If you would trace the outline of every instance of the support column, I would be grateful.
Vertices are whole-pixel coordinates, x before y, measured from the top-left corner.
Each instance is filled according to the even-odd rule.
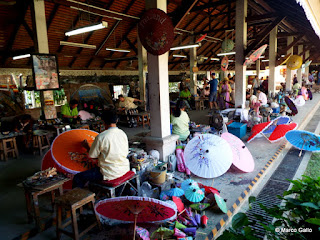
[[[170,135],[170,114],[169,91],[168,62],[168,52],[159,56],[157,56],[147,53],[148,65],[148,96],[150,108],[151,137],[145,138],[147,150],[155,149],[160,152],[160,159],[165,160],[166,162],[168,155],[175,152],[176,140],[180,137],[177,135]],[[167,12],[167,0],[150,0],[146,2],[146,9],[157,8]]]
[[[268,92],[269,96],[270,96],[275,93],[276,89],[275,69],[276,65],[277,47],[277,36],[278,28],[277,26],[270,32],[269,39],[269,73],[268,88]]]
[[[260,67],[261,69],[260,64],[261,60],[259,58],[256,62],[256,74],[260,80],[260,75],[259,77],[260,73]]]
[[[139,78],[140,97],[140,100],[146,102],[147,97],[146,94],[146,76],[148,68],[147,61],[147,52],[145,48],[142,45],[140,41],[139,36],[137,36],[138,40],[138,60]]]
[[[245,105],[246,83],[246,77],[245,73],[247,68],[243,64],[245,59],[244,52],[245,48],[247,44],[247,25],[246,21],[247,13],[247,0],[237,0],[236,3],[236,39],[235,43],[236,47],[235,66],[235,73],[236,77],[235,84],[235,107],[241,106],[243,109]]]
[[[297,71],[297,79],[299,84],[301,85],[302,83],[302,68],[300,67]],[[298,54],[303,52],[303,45],[298,45]],[[301,56],[302,60],[304,59],[302,54]]]
[[[190,51],[190,90],[192,95],[195,96],[193,95],[197,94],[197,72],[196,74],[193,70],[193,67],[197,67],[197,48],[191,48]],[[194,44],[194,37],[191,37],[191,41],[190,43]]]
[[[288,68],[287,67],[286,74],[286,91],[291,91],[292,87],[292,80],[293,76],[292,74],[292,70],[291,70]],[[289,45],[294,41],[294,37],[293,36],[289,36],[288,38],[287,36],[287,45]],[[291,47],[287,52],[288,55],[290,52],[292,56],[293,54],[293,47]]]
[[[307,50],[305,53],[305,59],[308,59],[310,56],[310,50]],[[305,71],[306,79],[308,79],[309,73],[309,67],[308,67],[304,69],[306,70]]]
[[[210,71],[208,71],[206,72],[206,76],[209,82],[211,79]]]

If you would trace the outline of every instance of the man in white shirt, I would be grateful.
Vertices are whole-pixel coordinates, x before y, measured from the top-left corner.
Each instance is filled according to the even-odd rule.
[[[267,105],[267,97],[265,93],[261,91],[260,87],[258,90],[257,88],[257,92],[258,100],[261,104],[262,106]]]
[[[124,95],[119,95],[118,100],[119,98],[119,108],[123,109],[124,107],[127,110],[132,109],[136,109],[138,106],[133,103],[136,102],[143,102],[140,100],[135,98],[127,97],[122,96]]]
[[[130,169],[130,165],[127,156],[129,152],[129,148],[128,139],[125,133],[116,126],[118,118],[114,112],[105,112],[102,117],[105,122],[106,130],[98,135],[95,139],[91,147],[90,148],[86,139],[83,143],[83,147],[89,151],[88,156],[92,158],[98,158],[98,166],[86,171],[76,174],[73,179],[73,187],[78,187],[83,188],[88,181],[92,181],[111,180],[118,178],[126,174]]]

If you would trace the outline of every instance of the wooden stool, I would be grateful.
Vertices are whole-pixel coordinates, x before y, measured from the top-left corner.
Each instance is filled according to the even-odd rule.
[[[140,125],[142,125],[144,129],[145,124],[150,126],[150,120],[149,113],[147,112],[142,112],[140,113],[135,114],[131,115],[134,116],[137,120],[138,127]]]
[[[95,213],[94,208],[94,200],[95,194],[85,189],[76,188],[57,198],[55,202],[57,207],[57,223],[56,227],[57,235],[57,239],[60,239],[61,233],[63,233],[71,237],[76,240],[77,240],[86,233],[90,230],[97,225],[101,230],[101,226],[99,218]],[[96,221],[80,233],[78,230],[77,215],[76,213],[77,209],[80,209],[80,215],[82,211],[82,207],[88,203],[92,208],[93,214],[95,215]],[[69,210],[71,211],[71,219],[66,222],[62,225],[62,209]],[[72,222],[72,227],[73,231],[71,232],[64,230],[67,226],[71,224]]]
[[[27,212],[28,220],[29,224],[34,219],[36,223],[37,228],[41,231],[40,214],[39,205],[39,201],[38,197],[43,194],[46,193],[51,192],[51,199],[52,209],[54,209],[55,194],[56,195],[61,196],[63,193],[63,185],[66,180],[61,180],[48,185],[44,187],[39,186],[36,188],[29,187],[27,186],[23,186],[26,200]]]
[[[12,157],[17,158],[19,157],[19,154],[16,142],[16,137],[8,137],[10,138],[5,138],[1,139],[0,150],[0,154],[1,160],[5,159],[6,162],[8,159],[9,154],[12,154]]]
[[[116,179],[112,180],[109,181],[105,180],[98,182],[90,182],[90,187],[96,188],[95,187],[108,191],[107,192],[111,198],[116,197],[115,192],[116,188],[121,187],[123,187],[121,189],[120,196],[121,196],[127,184],[129,184],[139,195],[140,189],[140,182],[139,175],[136,174],[132,171],[128,171],[126,174]],[[136,180],[136,187],[135,188],[131,182],[132,180]]]
[[[47,148],[50,149],[50,142],[47,134],[37,134],[33,136],[33,154],[35,154],[35,151],[39,150],[41,156],[43,154],[43,150]]]
[[[202,100],[196,100],[195,102],[196,110],[204,110],[204,101]]]

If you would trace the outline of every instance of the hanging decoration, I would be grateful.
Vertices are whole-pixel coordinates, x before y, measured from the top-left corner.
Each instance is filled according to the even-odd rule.
[[[227,70],[229,61],[227,56],[224,56],[224,57],[221,62],[221,68],[224,72],[225,71]]]

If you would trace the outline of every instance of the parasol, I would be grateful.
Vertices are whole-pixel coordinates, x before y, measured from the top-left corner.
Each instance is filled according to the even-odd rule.
[[[195,137],[186,145],[185,150],[185,161],[186,165],[191,172],[196,175],[203,178],[212,178],[217,177],[225,173],[230,167],[232,163],[232,153],[230,145],[223,139],[215,135],[211,134],[202,134]]]
[[[279,65],[282,65],[286,63],[289,59],[291,55],[291,53],[290,53],[285,56],[281,58],[280,57],[280,61],[281,61]]]
[[[152,233],[151,237],[154,238],[159,238],[163,239],[171,236],[174,234],[174,231],[164,227],[161,227],[159,228],[155,231]]]
[[[203,35],[195,41],[197,42],[195,43],[199,43],[204,40],[207,35],[208,34],[205,34]]]
[[[291,111],[290,115],[294,116],[295,115],[299,112],[298,111],[295,105],[291,99],[287,96],[285,96],[285,101],[287,105]]]
[[[184,195],[184,190],[180,188],[173,188],[169,190],[165,193],[169,196],[172,197],[172,196],[179,197],[183,195]]]
[[[51,167],[54,167],[58,170],[56,171],[65,174],[63,175],[68,175],[69,179],[70,178],[72,179],[68,181],[63,184],[63,189],[68,189],[68,190],[72,189],[72,181],[73,175],[67,172],[57,164],[56,164],[51,155],[51,150],[49,150],[44,156],[42,160],[41,166],[41,170],[43,171]]]
[[[227,56],[224,56],[221,62],[221,69],[224,71],[226,71],[228,67],[228,63],[229,61]]]
[[[300,56],[296,55],[292,55],[292,57],[291,55],[287,62],[287,68],[289,68],[291,70],[295,70],[301,67],[302,63],[302,58]]]
[[[177,228],[174,228],[174,234],[173,235],[178,238],[181,238],[186,237],[186,234]]]
[[[88,112],[83,110],[82,110],[80,110],[78,114],[80,116],[81,120],[87,120],[95,118]]]
[[[286,124],[278,125],[269,137],[269,141],[273,143],[278,141],[285,137],[286,133],[289,131],[296,129],[298,125],[297,123],[289,123],[291,124]]]
[[[175,223],[175,228],[182,229],[186,228],[186,226],[181,223],[177,221]]]
[[[149,231],[147,229],[137,226],[136,227],[136,232],[140,237],[142,240],[150,240]]]
[[[198,202],[202,201],[205,195],[204,193],[204,189],[202,189],[190,187],[191,188],[189,188],[185,191],[185,195],[186,199],[190,201],[191,202]]]
[[[260,56],[264,53],[266,48],[267,48],[268,45],[266,44],[262,46],[252,53],[249,57],[249,59],[248,59],[244,62],[244,66],[246,66],[250,65],[258,59],[259,59]]]
[[[219,195],[220,194],[218,190],[215,188],[208,186],[204,186],[206,185],[201,184],[201,187],[199,184],[199,187],[204,188],[206,193],[208,194],[213,193],[214,194],[218,194]]]
[[[228,209],[227,208],[226,202],[224,200],[220,195],[216,194],[214,194],[215,200],[218,206],[223,213],[227,213]]]
[[[87,170],[91,168],[95,164],[95,160],[88,158],[86,150],[82,145],[82,141],[86,139],[91,145],[98,133],[90,130],[80,129],[73,129],[75,130],[70,130],[63,133],[56,137],[52,144],[51,150],[52,152],[52,157],[57,164],[66,171],[73,174]]]
[[[311,132],[299,130],[294,130],[287,132],[285,136],[288,141],[295,147],[301,150],[299,156],[300,157],[303,149],[304,150],[314,152],[319,152],[320,150],[320,136],[315,134]]]
[[[234,46],[234,42],[230,39],[226,39],[222,42],[221,47],[223,52],[229,52],[233,50]]]
[[[312,62],[312,60],[307,60],[302,66],[302,68],[306,68],[309,67]]]
[[[176,218],[177,210],[174,206],[170,204],[156,199],[144,197],[129,196],[127,197],[119,197],[107,199],[98,202],[95,206],[95,211],[99,216],[128,222],[134,222],[134,229],[136,229],[136,223],[151,222],[151,223],[168,221],[172,220]],[[135,238],[135,232],[134,234],[134,240]]]
[[[263,132],[264,134],[268,134],[273,132],[276,127],[277,126],[283,124],[288,124],[291,120],[291,118],[287,116],[282,116],[278,117],[271,121],[271,125],[265,130]]]
[[[178,212],[182,212],[185,208],[184,204],[180,198],[178,197],[173,196],[172,199],[174,203],[175,203],[178,210]]]
[[[230,144],[232,151],[233,155],[233,159],[232,163],[235,167],[241,171],[246,172],[251,172],[254,170],[254,166],[255,166],[254,160],[250,152],[243,142],[237,137],[232,134],[228,133],[224,133],[220,136],[224,139]]]
[[[250,142],[257,137],[257,135],[261,133],[263,134],[263,131],[267,129],[272,123],[273,122],[267,122],[263,123],[257,124],[252,127],[251,134],[247,141],[248,143]]]
[[[294,104],[299,107],[303,106],[304,104],[305,106],[305,100],[303,96],[302,95],[298,95],[300,96],[296,96],[298,97],[294,100]]]
[[[181,185],[181,187],[184,191],[188,189],[190,187],[198,187],[199,189],[198,183],[191,179],[187,179],[183,181]]]
[[[170,197],[168,195],[168,191],[162,191],[160,194],[159,198],[161,198],[159,199],[165,201],[170,199]]]
[[[190,207],[195,210],[202,211],[209,207],[211,205],[208,203],[198,203],[194,204],[191,204]]]

